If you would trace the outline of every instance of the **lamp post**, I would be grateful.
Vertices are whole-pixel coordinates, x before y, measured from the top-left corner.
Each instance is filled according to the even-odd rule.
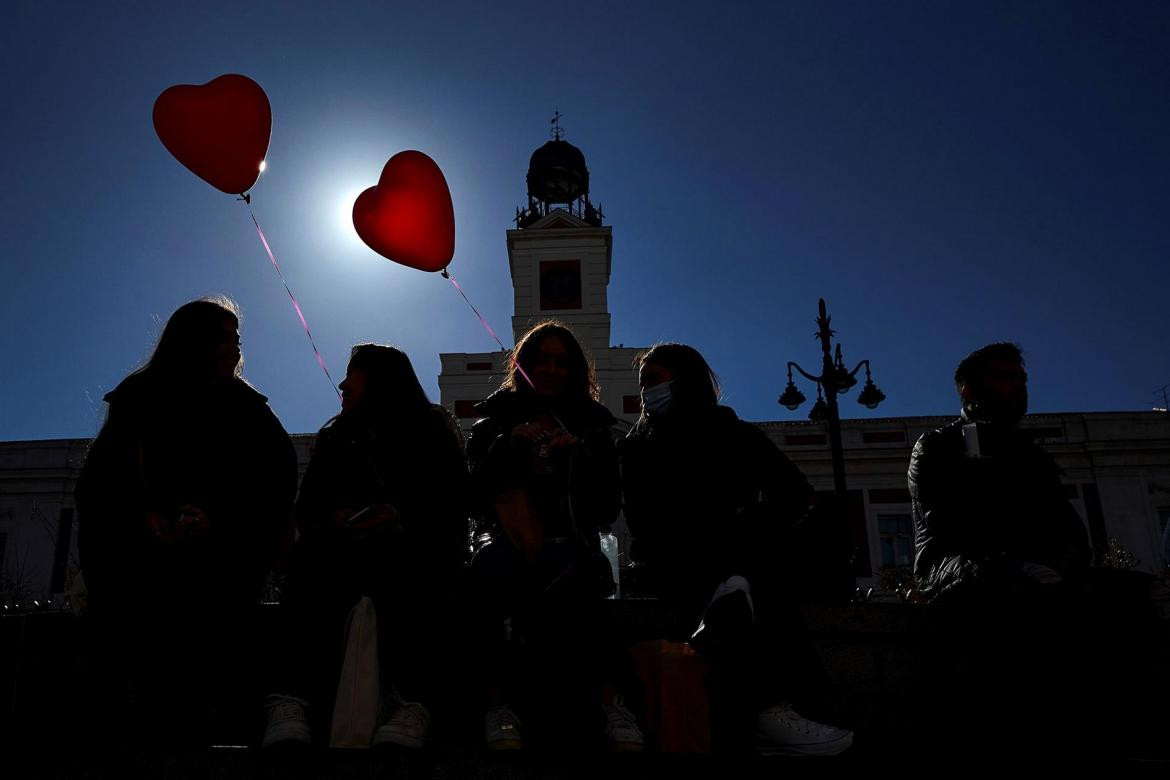
[[[778,400],[779,404],[794,411],[807,399],[793,382],[792,368],[817,385],[818,398],[809,415],[810,419],[816,421],[823,419],[827,421],[830,440],[835,497],[840,507],[845,507],[846,488],[845,471],[837,396],[847,391],[857,384],[856,375],[863,365],[866,370],[866,382],[858,397],[858,402],[870,409],[875,409],[886,397],[872,382],[869,360],[861,360],[851,372],[845,368],[840,343],[832,350],[831,340],[835,333],[830,327],[831,317],[827,315],[826,304],[823,298],[819,300],[818,332],[814,336],[820,341],[822,350],[822,369],[820,375],[814,375],[792,361],[788,361],[788,384]]]

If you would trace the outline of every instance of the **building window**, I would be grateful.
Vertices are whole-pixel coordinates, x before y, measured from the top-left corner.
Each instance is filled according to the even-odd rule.
[[[465,368],[468,371],[491,371],[493,366],[491,361],[486,361],[484,362],[467,362]]]
[[[862,432],[862,441],[867,444],[878,443],[906,443],[905,431],[875,431],[873,432]]]
[[[641,402],[640,395],[624,395],[622,401],[624,414],[641,414]]]
[[[540,306],[542,310],[582,309],[582,293],[581,266],[579,260],[559,260],[557,261],[542,261],[539,266]]]
[[[785,434],[784,441],[786,446],[824,445],[828,442],[825,434]]]
[[[462,419],[471,418],[477,418],[479,415],[475,408],[478,403],[476,400],[457,400],[454,404],[454,410],[455,416]]]
[[[913,523],[911,515],[907,514],[878,515],[879,534],[883,567],[896,567],[911,566],[913,562],[914,547],[913,540]]]

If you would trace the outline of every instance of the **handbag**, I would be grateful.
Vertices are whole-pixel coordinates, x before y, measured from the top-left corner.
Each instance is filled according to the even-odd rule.
[[[378,658],[376,613],[371,598],[363,596],[350,611],[346,625],[345,653],[336,695],[330,733],[330,747],[361,748],[369,747],[381,706],[381,691]]]

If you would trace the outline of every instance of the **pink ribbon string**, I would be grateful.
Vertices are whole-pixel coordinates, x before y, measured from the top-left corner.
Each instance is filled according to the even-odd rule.
[[[311,331],[301,308],[295,296],[291,290],[284,276],[266,237],[258,223],[252,211],[249,206],[249,213],[264,247],[289,297],[313,349],[318,363],[340,400],[341,395],[327,368],[324,360],[313,338]]]
[[[477,317],[484,328],[500,347],[503,352],[509,352],[485,318],[470,300],[459,283],[447,269],[443,269],[440,274],[450,281]],[[534,391],[535,387],[531,379],[517,361],[515,355],[510,355],[510,359],[516,369]]]

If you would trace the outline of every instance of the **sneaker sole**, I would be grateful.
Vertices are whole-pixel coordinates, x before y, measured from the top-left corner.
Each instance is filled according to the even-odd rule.
[[[852,746],[854,735],[850,734],[836,740],[828,742],[778,746],[757,746],[756,752],[763,756],[793,756],[816,757],[832,757],[844,752]]]
[[[262,741],[261,747],[265,749],[282,745],[298,744],[307,746],[311,744],[311,735],[307,728],[302,731],[295,731],[288,733],[281,733],[272,737],[266,735]]]
[[[391,731],[383,733],[376,733],[371,744],[371,748],[395,746],[418,750],[424,748],[427,743],[427,739],[395,731]]]
[[[522,741],[518,739],[506,739],[487,742],[485,747],[491,751],[514,751],[522,749]]]
[[[644,752],[645,748],[644,743],[626,742],[610,742],[610,748],[611,752],[622,753],[639,753]]]

